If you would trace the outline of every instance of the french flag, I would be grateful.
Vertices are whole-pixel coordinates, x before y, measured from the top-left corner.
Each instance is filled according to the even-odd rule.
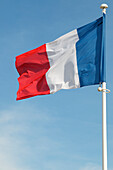
[[[49,43],[47,43],[37,48],[20,55],[16,57],[16,63],[15,61],[16,68],[20,76],[18,79],[19,84],[19,88],[17,94],[17,100],[25,99],[31,97],[38,95],[45,95],[57,92],[58,90],[65,89],[72,89],[79,88],[85,86],[97,84],[101,83],[101,55],[102,39],[103,17],[102,17],[84,26],[74,30]]]

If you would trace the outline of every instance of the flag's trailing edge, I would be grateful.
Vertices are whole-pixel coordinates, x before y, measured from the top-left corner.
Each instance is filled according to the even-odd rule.
[[[70,89],[77,88],[90,85],[98,84],[101,80],[100,71],[101,73],[101,56],[102,36],[103,20],[103,16],[95,21],[84,26],[74,30],[64,35],[52,42],[43,45],[35,49],[20,55],[16,57],[16,67],[18,72],[20,76],[18,79],[19,85],[19,89],[17,93],[17,100],[19,100],[31,97],[38,95],[42,95],[54,93],[61,89]]]

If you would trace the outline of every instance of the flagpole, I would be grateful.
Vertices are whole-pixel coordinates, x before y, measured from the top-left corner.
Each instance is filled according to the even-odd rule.
[[[102,170],[107,170],[107,127],[106,112],[106,93],[110,91],[106,89],[106,63],[105,59],[106,61],[105,50],[105,25],[106,27],[105,23],[106,25],[105,21],[106,13],[106,8],[108,8],[108,5],[107,4],[103,4],[99,7],[102,9],[103,15],[103,33],[102,48],[102,66],[103,64],[102,72],[102,91],[101,89],[102,93]]]

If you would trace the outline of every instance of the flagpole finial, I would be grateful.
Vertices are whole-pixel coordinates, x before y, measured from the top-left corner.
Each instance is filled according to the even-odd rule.
[[[106,14],[106,10],[108,7],[108,5],[106,4],[101,4],[100,8],[101,8],[103,13]]]

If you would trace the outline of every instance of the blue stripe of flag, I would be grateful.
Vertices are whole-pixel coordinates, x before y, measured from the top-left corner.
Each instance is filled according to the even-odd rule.
[[[102,38],[103,18],[103,16],[95,21],[77,29],[78,34],[79,38],[79,40],[76,45],[77,61],[79,78],[80,80],[80,85],[81,87],[90,85],[99,84],[100,81],[101,83],[101,75],[100,77],[101,71],[101,56]]]

